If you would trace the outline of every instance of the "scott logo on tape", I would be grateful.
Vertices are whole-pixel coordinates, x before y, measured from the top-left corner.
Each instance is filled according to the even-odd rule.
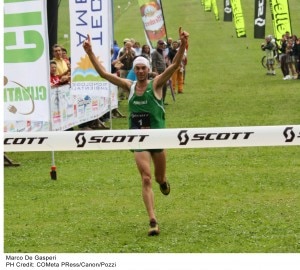
[[[188,143],[189,139],[188,135],[187,134],[187,130],[181,130],[178,134],[178,136],[177,136],[179,140],[180,144],[179,142],[179,145],[186,145]]]
[[[77,142],[77,147],[80,148],[85,147],[86,143],[90,144],[95,143],[119,143],[129,143],[144,142],[147,137],[149,137],[149,135],[148,134],[142,135],[138,134],[128,135],[116,135],[96,136],[92,136],[87,140],[85,137],[85,133],[78,133],[75,138],[76,144]]]
[[[86,133],[78,133],[76,137],[75,138],[76,144],[77,142],[77,147],[84,147],[85,143],[86,145],[86,140],[84,134]]]
[[[190,138],[187,133],[187,130],[182,130],[178,133],[177,137],[179,141],[179,145],[186,145],[190,141],[212,141],[237,140],[248,140],[251,135],[255,133],[253,132],[222,132],[216,133],[218,132],[208,133],[196,133],[192,134],[191,139]]]
[[[284,141],[287,142],[292,142],[294,140],[295,136],[295,134],[293,130],[293,127],[288,127],[284,129],[283,135],[284,135],[286,140]]]

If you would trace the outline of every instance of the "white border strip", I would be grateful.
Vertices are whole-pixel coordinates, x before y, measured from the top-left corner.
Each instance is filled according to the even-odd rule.
[[[300,125],[286,125],[284,126],[264,126],[230,127],[200,128],[160,129],[128,130],[104,130],[82,131],[67,131],[12,133],[4,133],[4,152],[50,151],[98,150],[154,149],[183,148],[243,147],[272,146],[291,146],[300,145]]]

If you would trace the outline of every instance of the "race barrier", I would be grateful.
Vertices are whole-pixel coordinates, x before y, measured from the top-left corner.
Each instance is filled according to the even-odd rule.
[[[286,125],[282,126],[253,126],[231,127],[197,128],[152,129],[112,130],[72,131],[34,132],[22,132],[24,133],[8,132],[4,133],[4,152],[11,152],[44,151],[67,151],[90,150],[122,150],[143,149],[196,148],[233,147],[283,146],[293,146],[300,145],[300,125]]]

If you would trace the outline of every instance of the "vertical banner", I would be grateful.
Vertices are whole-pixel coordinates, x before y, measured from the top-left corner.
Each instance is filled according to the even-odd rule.
[[[164,19],[162,6],[161,1],[161,0],[152,1],[148,0],[138,0],[140,11],[140,13],[142,17],[146,39],[150,47],[152,48],[156,47],[156,44],[158,40],[162,39],[162,40],[166,39],[167,33]]]
[[[232,10],[230,0],[224,0],[224,21],[227,22],[232,22]]]
[[[279,0],[273,1],[275,0],[270,0],[270,5],[272,20],[273,24],[274,36],[276,40],[280,40],[285,33],[288,32],[292,33],[290,18],[289,5],[288,0]]]
[[[265,38],[265,34],[266,18],[266,0],[255,0],[254,19],[254,38]]]
[[[211,0],[212,9],[214,13],[216,20],[219,20],[219,13],[216,0]]]
[[[242,10],[241,1],[239,0],[231,0],[231,4],[233,13],[234,23],[235,21],[236,34],[238,38],[242,37],[246,37],[246,33],[245,26],[244,18]]]
[[[4,58],[4,131],[14,132],[29,131],[44,131],[50,129],[50,119],[49,90],[50,86],[49,79],[49,58],[46,1],[42,0],[4,0],[4,28],[3,32]]]
[[[111,109],[117,108],[118,104],[116,88],[113,88],[110,83],[99,76],[83,49],[82,45],[88,34],[90,35],[94,53],[108,71],[111,69],[111,58],[112,32],[112,5],[111,0],[101,1],[86,0],[84,1],[69,1],[70,17],[70,25],[71,47],[72,57],[71,80],[71,94],[76,97],[78,106],[74,112],[81,123],[96,119],[100,117]],[[112,87],[115,91],[111,91]]]

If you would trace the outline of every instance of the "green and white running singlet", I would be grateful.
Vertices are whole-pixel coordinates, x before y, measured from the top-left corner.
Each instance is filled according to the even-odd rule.
[[[149,82],[145,91],[141,96],[136,95],[135,90],[136,84],[135,80],[130,89],[130,93],[128,99],[129,107],[128,105],[129,111],[129,129],[154,129],[165,128],[165,110],[163,104],[163,99],[159,100],[155,97],[153,89],[153,81]]]

